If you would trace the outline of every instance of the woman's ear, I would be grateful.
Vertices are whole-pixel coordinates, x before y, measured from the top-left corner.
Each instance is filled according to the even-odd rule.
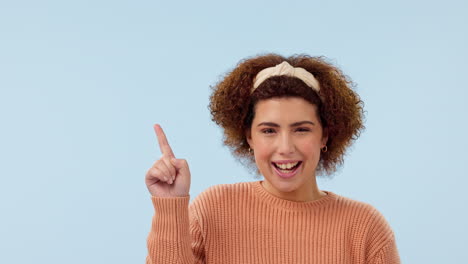
[[[324,147],[327,144],[328,140],[328,128],[324,128],[322,132],[322,140],[321,142]]]
[[[245,131],[245,136],[248,143],[250,147],[251,148],[252,148],[252,144],[251,131],[252,130],[248,129]]]

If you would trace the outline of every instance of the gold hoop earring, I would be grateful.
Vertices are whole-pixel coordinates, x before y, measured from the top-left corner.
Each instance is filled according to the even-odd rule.
[[[328,149],[326,145],[320,150],[323,152],[327,152]]]

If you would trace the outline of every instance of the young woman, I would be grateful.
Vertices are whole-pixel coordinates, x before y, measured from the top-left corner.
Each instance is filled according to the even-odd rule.
[[[299,55],[286,58],[276,54],[266,54],[243,60],[214,87],[210,100],[211,119],[223,128],[225,143],[239,160],[262,175],[265,180],[216,185],[205,190],[189,204],[190,170],[186,160],[176,158],[160,125],[154,126],[163,155],[146,173],[146,182],[155,210],[151,228],[147,241],[148,249],[147,263],[269,263],[400,263],[394,233],[382,214],[371,205],[318,188],[316,180],[317,175],[331,175],[343,162],[343,157],[348,147],[358,138],[363,127],[363,104],[359,97],[352,89],[352,82],[338,68],[327,62],[325,58]]]

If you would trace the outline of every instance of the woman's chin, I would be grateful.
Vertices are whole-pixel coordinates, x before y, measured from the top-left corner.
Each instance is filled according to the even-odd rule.
[[[273,179],[267,181],[269,182],[269,183],[276,191],[286,193],[292,192],[296,190],[297,188],[297,184],[295,180],[290,180],[286,181],[273,174]]]

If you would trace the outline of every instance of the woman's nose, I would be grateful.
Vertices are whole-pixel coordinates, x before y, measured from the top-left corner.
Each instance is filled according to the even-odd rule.
[[[289,134],[285,133],[279,137],[278,148],[278,152],[281,154],[285,155],[294,153],[295,149],[295,147],[294,142]]]

